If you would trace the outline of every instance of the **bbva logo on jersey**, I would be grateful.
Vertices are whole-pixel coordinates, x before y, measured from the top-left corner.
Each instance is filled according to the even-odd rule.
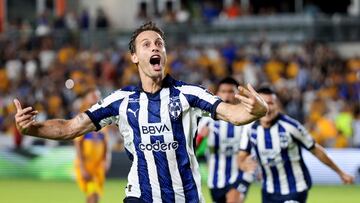
[[[169,111],[171,118],[171,119],[176,120],[179,118],[182,112],[182,108],[181,103],[179,97],[172,97],[174,98],[170,98],[170,101],[168,105]]]
[[[165,124],[159,123],[154,123],[156,124],[152,124],[141,126],[142,133],[145,135],[148,134],[152,135],[156,135],[161,134],[165,132],[170,132],[170,128]]]

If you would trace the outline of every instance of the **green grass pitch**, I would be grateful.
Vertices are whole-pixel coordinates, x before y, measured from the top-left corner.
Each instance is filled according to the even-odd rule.
[[[78,203],[85,202],[85,198],[78,188],[74,181],[51,181],[33,180],[11,179],[0,179],[0,202],[3,203]],[[315,185],[309,193],[308,203],[360,203],[360,188],[358,185],[348,186],[321,186]],[[124,188],[126,184],[126,180],[107,180],[105,187],[104,195],[101,200],[101,203],[121,203],[124,197]],[[260,184],[253,184],[249,192],[246,203],[261,203]],[[203,184],[203,193],[206,199],[206,202],[211,202],[209,192],[206,186]]]

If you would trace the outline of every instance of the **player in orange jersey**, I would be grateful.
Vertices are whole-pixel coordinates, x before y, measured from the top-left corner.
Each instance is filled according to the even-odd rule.
[[[90,132],[76,139],[75,138],[76,154],[75,166],[76,178],[77,182],[80,188],[86,195],[86,203],[95,203],[99,202],[99,199],[103,192],[103,187],[105,179],[105,174],[108,167],[107,166],[108,161],[107,158],[107,154],[108,149],[106,135],[104,132]],[[88,108],[92,105],[96,103],[100,98],[99,91],[95,89],[91,89],[85,96],[79,111],[81,111]]]

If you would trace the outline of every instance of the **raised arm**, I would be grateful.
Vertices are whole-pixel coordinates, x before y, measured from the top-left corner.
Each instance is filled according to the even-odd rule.
[[[20,102],[16,99],[14,99],[14,103],[16,107],[17,111],[15,116],[15,120],[17,129],[23,134],[29,135],[37,137],[50,139],[57,140],[66,140],[73,139],[88,132],[96,130],[95,126],[90,119],[85,113],[81,113],[72,119],[68,120],[62,119],[53,119],[42,122],[35,121],[35,116],[39,113],[31,108],[33,107],[22,108]]]
[[[224,120],[232,123],[235,125],[241,125],[249,123],[260,118],[266,114],[268,110],[268,107],[265,101],[261,97],[253,88],[250,84],[247,84],[248,89],[240,86],[238,88],[240,92],[234,96],[240,101],[239,104],[234,105],[223,102],[218,105],[216,112],[217,119]]]
[[[340,169],[330,158],[326,153],[324,149],[319,144],[315,144],[315,145],[311,151],[320,161],[328,166],[338,174],[344,184],[353,184],[354,180],[354,177],[351,176]]]

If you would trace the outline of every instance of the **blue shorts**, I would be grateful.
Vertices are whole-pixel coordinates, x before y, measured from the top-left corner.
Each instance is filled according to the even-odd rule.
[[[307,198],[308,194],[308,190],[301,192],[287,195],[271,194],[264,191],[262,191],[262,203],[306,203]]]
[[[231,189],[235,189],[241,193],[245,198],[250,185],[247,181],[241,180],[229,185],[228,185],[223,188],[216,188],[210,189],[211,194],[213,202],[220,203],[226,203],[226,195]]]

